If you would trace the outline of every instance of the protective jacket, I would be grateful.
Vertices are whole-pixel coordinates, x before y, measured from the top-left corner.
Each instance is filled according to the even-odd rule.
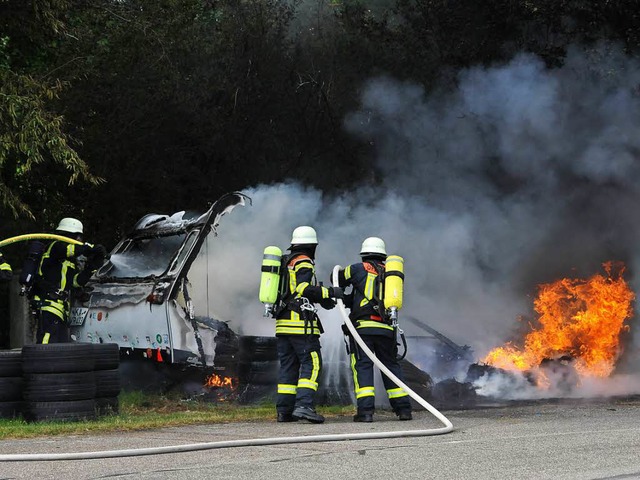
[[[287,272],[281,275],[280,282],[281,282],[280,291],[283,292],[280,307],[275,313],[276,319],[276,336],[287,335],[320,335],[323,331],[317,315],[302,306],[306,303],[322,303],[329,298],[329,288],[317,285],[314,261],[306,254],[292,252],[284,261],[283,270]]]
[[[4,256],[0,253],[0,281],[7,281],[11,280],[12,276],[12,270],[10,265],[4,260]]]
[[[44,312],[49,312],[59,317],[61,321],[66,321],[69,311],[69,303],[71,290],[85,285],[92,275],[92,271],[89,267],[79,272],[76,263],[77,257],[90,251],[92,247],[88,245],[77,245],[55,240],[51,242],[46,248],[41,258],[36,277],[33,292],[35,301],[40,303],[40,309]]]
[[[359,263],[352,264],[339,271],[338,277],[339,285],[344,288],[350,285],[353,286],[352,298],[345,302],[350,309],[350,319],[355,325],[360,335],[382,335],[390,337],[394,337],[394,329],[383,311],[383,305],[379,304],[377,298],[380,298],[380,292],[376,293],[376,289],[380,288],[378,277],[384,270],[384,262],[380,260],[367,260]]]

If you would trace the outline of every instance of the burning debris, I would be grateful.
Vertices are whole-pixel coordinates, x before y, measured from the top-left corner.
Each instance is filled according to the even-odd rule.
[[[513,390],[534,387],[559,396],[568,395],[587,378],[607,378],[611,375],[622,352],[621,335],[630,329],[626,322],[634,315],[632,305],[635,295],[623,277],[624,264],[608,262],[603,265],[604,274],[596,274],[586,280],[564,278],[548,284],[540,285],[538,296],[534,302],[534,309],[539,316],[519,348],[510,342],[489,352],[481,363],[470,366],[466,380],[473,382],[481,394],[502,396]]]
[[[205,378],[204,387],[211,388],[223,388],[228,390],[233,391],[237,388],[237,379],[220,375],[214,373]]]
[[[239,383],[237,378],[218,374],[217,373],[213,373],[205,377],[203,388],[204,397],[209,401],[213,401],[217,403],[237,400],[237,391]]]

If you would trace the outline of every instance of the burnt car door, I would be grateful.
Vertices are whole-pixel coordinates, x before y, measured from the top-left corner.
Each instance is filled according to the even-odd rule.
[[[250,198],[238,191],[221,196],[202,216],[179,212],[171,216],[151,214],[140,219],[131,232],[122,239],[112,251],[109,261],[98,270],[83,293],[74,299],[71,315],[71,334],[74,341],[96,343],[116,343],[128,353],[174,364],[214,365],[216,339],[221,323],[210,315],[211,307],[207,304],[210,269],[201,267],[208,263],[202,251],[204,246],[215,239],[220,218],[236,207],[251,202]]]

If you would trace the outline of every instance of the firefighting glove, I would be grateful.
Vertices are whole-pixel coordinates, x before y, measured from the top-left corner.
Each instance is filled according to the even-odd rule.
[[[106,250],[104,246],[100,245],[96,245],[87,253],[88,257],[88,266],[89,270],[94,271],[101,267],[104,263],[106,255]]]
[[[339,287],[330,287],[328,288],[329,292],[329,296],[334,299],[344,299],[344,294],[343,290]]]
[[[94,246],[93,246],[88,253],[90,256],[97,257],[103,259],[106,257],[107,253],[106,249],[103,245],[98,244]]]
[[[344,295],[343,302],[345,307],[351,309],[353,305],[353,291],[352,293]]]
[[[324,298],[319,302],[321,307],[326,310],[330,310],[334,308],[335,306],[335,301],[331,298]]]

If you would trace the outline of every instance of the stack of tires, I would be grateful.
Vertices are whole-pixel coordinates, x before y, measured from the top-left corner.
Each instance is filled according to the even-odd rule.
[[[23,380],[22,375],[22,355],[20,350],[8,350],[6,351],[0,351],[0,418],[15,418],[21,416],[23,403],[22,400]]]
[[[96,412],[98,416],[113,414],[119,413],[119,402],[118,397],[121,391],[121,385],[119,371],[119,348],[118,344],[112,343],[104,343],[102,344],[92,344],[94,360],[95,385],[96,387],[95,396]]]
[[[91,344],[75,343],[61,343],[59,344],[41,344],[25,345],[22,349],[23,392],[24,406],[23,415],[26,420],[34,422],[49,420],[64,421],[86,420],[96,418],[95,394],[96,390],[94,367],[94,356]]]
[[[274,400],[276,395],[279,366],[276,337],[256,336],[242,336],[239,340],[239,349],[238,376],[240,393],[239,398],[240,403],[253,403],[259,401],[267,401]]]

